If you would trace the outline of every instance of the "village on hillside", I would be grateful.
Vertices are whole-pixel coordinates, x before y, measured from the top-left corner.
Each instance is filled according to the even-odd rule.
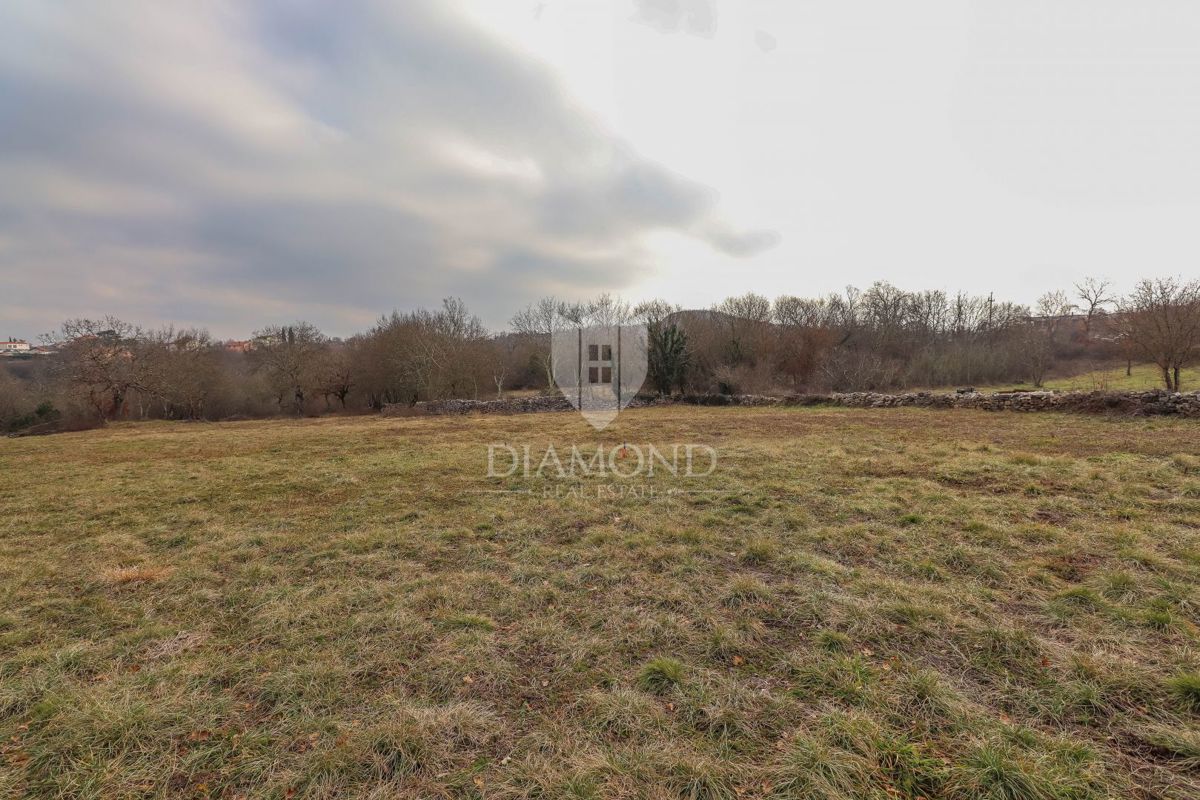
[[[49,355],[54,352],[54,348],[47,346],[33,346],[28,341],[10,337],[0,342],[0,357],[40,356]]]

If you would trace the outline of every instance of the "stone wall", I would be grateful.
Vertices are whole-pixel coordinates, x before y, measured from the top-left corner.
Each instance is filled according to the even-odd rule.
[[[1136,416],[1167,415],[1200,418],[1200,393],[1174,393],[1159,390],[1138,392],[1055,392],[1045,391],[982,393],[971,391],[948,393],[923,392],[892,394],[865,392],[779,396],[743,395],[687,395],[670,398],[639,395],[629,407],[680,404],[719,406],[747,406],[752,407],[821,405],[870,408],[913,407],[936,408],[969,408],[992,411],[1048,411],[1115,414]],[[487,400],[449,400],[421,402],[411,406],[398,404],[386,406],[382,412],[386,417],[418,414],[523,413],[573,410],[570,404],[562,395]]]
[[[895,394],[855,393],[831,395],[830,404],[853,407],[900,407],[971,408],[992,411],[1058,411],[1088,413],[1108,413],[1143,416],[1152,415],[1174,415],[1200,418],[1200,393],[1172,393],[1160,390],[1139,392],[1051,392],[1047,391],[986,393],[970,392],[948,394],[918,393]]]

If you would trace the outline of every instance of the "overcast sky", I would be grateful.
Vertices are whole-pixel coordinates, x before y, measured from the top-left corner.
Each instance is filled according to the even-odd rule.
[[[1091,274],[1111,278],[1122,290],[1143,274],[1200,275],[1200,7],[1194,0],[912,0],[512,0],[136,2],[9,0],[0,7],[0,336],[34,337],[70,317],[112,313],[138,322],[206,325],[219,337],[242,337],[258,326],[304,318],[339,336],[366,328],[381,314],[460,296],[493,328],[541,294],[580,297],[607,290],[634,300],[657,295],[697,308],[741,292],[817,294],[882,278],[907,288],[967,289],[1025,302]]]

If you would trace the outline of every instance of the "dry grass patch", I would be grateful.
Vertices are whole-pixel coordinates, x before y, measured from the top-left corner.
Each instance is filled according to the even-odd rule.
[[[138,565],[109,569],[102,573],[102,577],[109,583],[119,585],[139,583],[155,583],[167,580],[174,572],[176,568],[168,566]]]
[[[345,797],[809,800],[813,798],[1069,800],[1200,797],[1200,471],[1200,424],[1179,420],[864,409],[723,409],[671,407],[630,411],[600,435],[574,414],[454,418],[334,419],[205,425],[139,424],[39,439],[0,440],[0,472],[34,479],[0,487],[0,797]],[[605,482],[661,491],[636,497],[597,493],[596,481],[486,477],[488,442],[532,445],[706,443],[721,452],[717,472],[670,496],[671,478]]]

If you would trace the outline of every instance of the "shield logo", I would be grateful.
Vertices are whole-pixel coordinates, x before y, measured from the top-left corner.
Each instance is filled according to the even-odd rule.
[[[641,388],[647,373],[648,351],[646,326],[641,324],[597,324],[561,319],[552,332],[551,352],[553,376],[561,392],[595,429],[604,430],[630,402]]]

